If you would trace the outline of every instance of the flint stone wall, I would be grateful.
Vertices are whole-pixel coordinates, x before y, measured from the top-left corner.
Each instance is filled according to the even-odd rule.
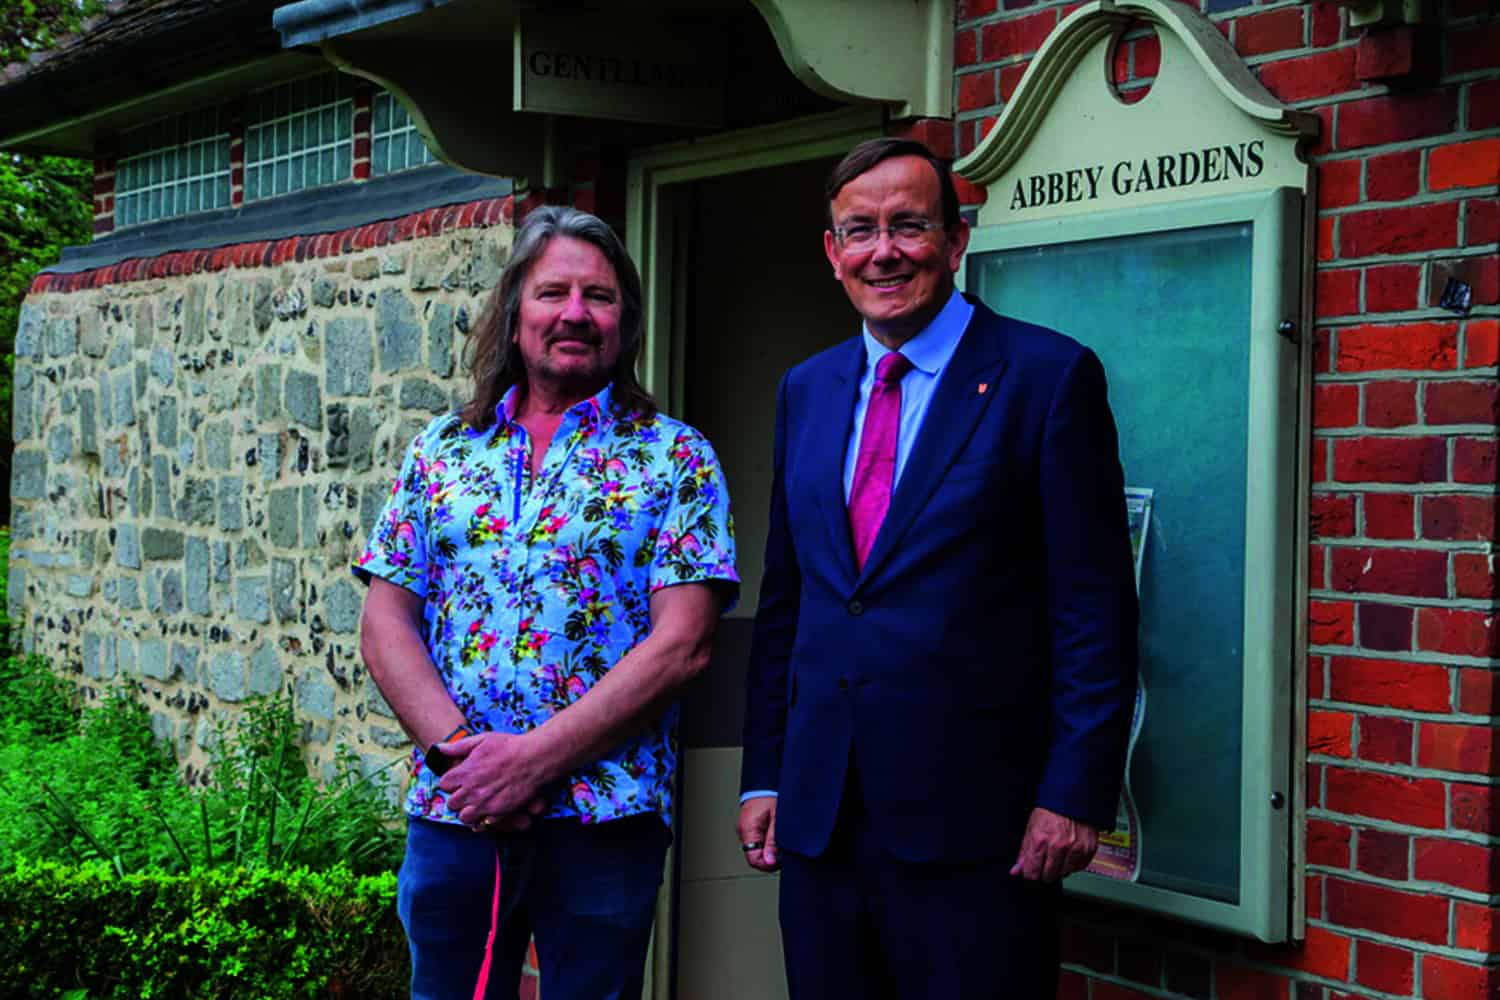
[[[118,283],[31,295],[23,305],[15,349],[12,543],[8,611],[28,650],[42,653],[92,697],[116,682],[136,685],[151,705],[154,731],[173,746],[191,776],[201,769],[217,725],[249,697],[291,690],[304,728],[309,761],[326,770],[340,742],[356,749],[370,768],[396,757],[407,740],[359,660],[357,629],[364,591],[348,570],[389,490],[408,442],[432,417],[461,403],[468,382],[459,374],[466,335],[508,258],[513,229],[507,214],[500,222],[336,256]]]

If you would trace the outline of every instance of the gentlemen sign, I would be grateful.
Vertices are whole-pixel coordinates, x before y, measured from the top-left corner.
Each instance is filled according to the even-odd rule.
[[[649,21],[601,21],[580,16],[563,18],[523,15],[516,24],[514,50],[514,110],[661,124],[718,128],[724,121],[725,60],[723,38],[711,28]]]

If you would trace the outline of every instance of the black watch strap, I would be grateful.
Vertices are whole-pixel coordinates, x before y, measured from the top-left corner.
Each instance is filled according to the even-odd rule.
[[[440,776],[453,766],[455,760],[439,748],[439,744],[445,743],[475,735],[466,723],[454,728],[450,733],[430,746],[424,751],[423,758],[424,766],[434,774]]]

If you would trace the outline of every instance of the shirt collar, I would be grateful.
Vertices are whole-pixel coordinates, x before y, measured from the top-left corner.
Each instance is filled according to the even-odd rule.
[[[952,357],[975,308],[955,289],[938,315],[920,332],[901,346],[900,351],[915,368],[931,376],[939,374]],[[890,350],[873,337],[866,324],[862,333],[868,363],[872,369]]]
[[[613,383],[611,382],[593,396],[581,401],[565,412],[564,421],[577,420],[581,425],[602,428],[612,419],[611,400]],[[515,409],[519,401],[520,383],[510,386],[496,408],[497,425],[509,426],[514,424]]]

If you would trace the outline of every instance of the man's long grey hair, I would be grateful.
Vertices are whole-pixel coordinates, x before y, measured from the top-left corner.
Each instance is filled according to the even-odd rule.
[[[549,206],[533,209],[515,235],[509,262],[480,316],[465,351],[465,365],[473,380],[473,396],[460,413],[465,424],[476,430],[486,430],[496,422],[496,408],[511,386],[525,383],[525,369],[517,341],[517,332],[523,287],[529,272],[554,237],[565,236],[598,247],[612,266],[621,292],[620,354],[611,374],[613,385],[611,396],[613,414],[622,419],[648,419],[658,411],[657,403],[638,381],[635,370],[643,335],[642,285],[637,269],[614,231],[598,217],[571,207]]]

